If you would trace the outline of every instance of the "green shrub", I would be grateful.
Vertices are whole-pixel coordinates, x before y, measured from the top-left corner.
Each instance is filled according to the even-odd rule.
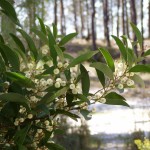
[[[16,45],[16,47],[7,46],[1,35],[0,40],[0,130],[1,134],[0,141],[2,149],[17,149],[21,150],[28,149],[34,149],[38,150],[41,149],[63,150],[64,148],[53,141],[53,136],[59,132],[59,124],[61,124],[58,118],[62,115],[67,116],[77,121],[82,115],[87,119],[91,119],[91,113],[88,108],[89,105],[97,102],[105,104],[129,106],[125,100],[125,98],[117,93],[123,92],[125,88],[134,88],[136,83],[143,85],[144,84],[137,72],[150,72],[150,65],[143,65],[138,63],[145,57],[150,54],[150,51],[145,52],[144,55],[137,57],[134,52],[133,48],[129,48],[128,45],[127,39],[124,35],[123,41],[117,37],[113,36],[119,48],[121,54],[119,60],[115,61],[113,59],[106,49],[100,48],[96,51],[90,51],[75,58],[65,52],[65,44],[77,35],[76,33],[72,33],[63,37],[59,36],[55,25],[52,26],[52,29],[44,25],[43,21],[39,17],[40,28],[35,28],[32,30],[40,39],[43,43],[43,47],[39,50],[30,36],[23,29],[19,28],[17,30],[25,40],[28,46],[26,48],[18,36],[10,34]],[[91,58],[92,62],[89,66],[95,69],[98,78],[102,86],[96,93],[90,93],[90,81],[89,72],[83,64],[85,62]],[[10,14],[7,11],[12,9],[15,12],[12,6],[7,1],[3,0],[0,1],[0,5],[4,11],[16,24],[20,25],[16,17],[15,13]],[[93,56],[98,53],[102,53],[106,63],[99,62],[93,59]],[[141,36],[139,31],[135,25],[131,24],[132,27],[137,36],[138,42],[141,47]]]

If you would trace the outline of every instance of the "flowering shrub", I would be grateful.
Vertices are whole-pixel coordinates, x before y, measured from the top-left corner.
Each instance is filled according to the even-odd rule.
[[[137,145],[138,149],[139,150],[150,150],[150,140],[148,139],[144,139],[143,143],[140,139],[137,139],[133,142]]]
[[[45,26],[42,20],[38,18],[40,24],[40,28],[35,28],[32,30],[40,39],[44,43],[41,49],[37,48],[32,39],[23,29],[19,28],[17,30],[26,41],[28,47],[25,47],[19,37],[13,34],[10,34],[16,44],[15,48],[7,45],[1,35],[0,42],[0,126],[1,134],[0,141],[2,149],[17,149],[21,150],[26,149],[34,149],[39,150],[54,149],[63,150],[64,148],[53,141],[53,136],[59,132],[59,118],[61,115],[65,115],[77,121],[82,115],[87,119],[91,119],[91,112],[88,108],[89,105],[98,102],[113,105],[118,105],[129,106],[126,102],[124,97],[119,94],[119,92],[123,92],[125,88],[134,88],[136,83],[143,85],[143,82],[137,72],[150,72],[150,65],[137,64],[143,59],[150,54],[150,51],[145,52],[142,56],[137,57],[134,52],[133,49],[128,47],[127,37],[123,36],[123,41],[114,35],[113,37],[119,48],[121,54],[119,60],[115,61],[113,59],[106,49],[100,48],[96,51],[90,51],[75,58],[65,52],[65,44],[77,35],[76,33],[72,33],[63,37],[59,36],[55,25],[52,26],[52,31],[49,27]],[[96,93],[90,93],[90,81],[89,72],[83,64],[86,61],[91,59],[92,62],[88,65],[95,69],[98,78],[102,86]],[[105,63],[99,62],[91,58],[98,53],[101,53],[105,59]],[[131,24],[132,27],[137,36],[138,42],[141,47],[141,37],[139,31],[135,25]],[[5,10],[6,3],[13,10],[12,6],[4,0],[0,2],[0,6]],[[19,25],[18,21],[14,19],[13,21]],[[11,18],[13,16],[7,15]]]

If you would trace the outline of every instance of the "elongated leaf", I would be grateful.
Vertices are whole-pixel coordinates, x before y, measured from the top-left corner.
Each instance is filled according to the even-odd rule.
[[[4,45],[1,44],[0,46],[3,51],[3,52],[7,58],[12,67],[16,70],[19,70],[20,68],[20,64],[19,59],[15,52],[10,48],[8,46]]]
[[[150,49],[146,51],[143,56],[147,56],[150,55]]]
[[[50,103],[54,101],[55,99],[56,98],[66,93],[66,92],[68,88],[69,87],[65,87],[63,88],[52,94],[51,95],[51,91],[46,94],[41,100],[39,103],[39,104],[44,103]]]
[[[35,33],[40,39],[41,41],[42,39],[43,43],[47,44],[48,46],[48,41],[47,37],[43,32],[38,30],[34,28],[32,28],[31,31]]]
[[[142,44],[143,40],[142,35],[140,31],[136,26],[135,24],[131,23],[130,23],[133,30],[136,36],[140,46],[142,49]]]
[[[18,150],[27,150],[27,148],[23,145],[18,144]]]
[[[115,70],[115,67],[113,59],[110,54],[107,50],[103,48],[99,48],[99,50],[102,54],[104,56],[105,60],[106,61],[108,65],[114,73]]]
[[[28,101],[25,97],[20,94],[16,93],[4,93],[6,94],[1,94],[0,97],[0,101],[9,102],[13,102],[20,103],[20,104],[25,106],[28,110],[30,109],[28,105]]]
[[[73,60],[69,65],[68,68],[73,67],[76,65],[81,63],[89,59],[94,56],[94,55],[98,53],[98,51],[90,51],[86,53],[81,55]]]
[[[46,35],[46,29],[44,24],[42,20],[42,19],[37,16],[37,18],[39,21],[41,27],[41,31]]]
[[[113,35],[112,36],[116,42],[116,43],[118,46],[122,56],[123,57],[126,62],[127,60],[127,54],[126,49],[122,41],[117,37]]]
[[[31,37],[24,31],[20,29],[17,29],[17,31],[19,31],[25,39],[27,42],[30,50],[33,54],[34,56],[35,61],[36,60],[38,56],[38,52],[34,43]]]
[[[10,35],[16,44],[20,49],[21,50],[25,53],[26,51],[24,46],[22,42],[17,36],[12,33],[10,33]]]
[[[53,22],[53,35],[56,40],[58,32],[57,30],[57,27]]]
[[[2,35],[0,33],[0,43],[4,44],[5,43]]]
[[[27,135],[28,131],[30,127],[30,124],[28,125],[22,129],[18,130],[15,135],[14,138],[14,140],[17,145],[23,145],[24,142]]]
[[[54,45],[55,51],[56,49],[57,54],[62,62],[64,62],[64,56],[62,50],[56,45]]]
[[[90,120],[92,118],[91,113],[91,112],[86,109],[82,109],[81,111],[80,109],[80,112],[86,120]]]
[[[103,87],[105,87],[105,76],[103,72],[97,69],[96,68],[97,75],[100,82]]]
[[[140,76],[135,74],[132,78],[131,76],[131,78],[134,82],[138,84],[143,88],[145,88],[145,84],[141,77]]]
[[[3,72],[7,71],[6,70],[5,63],[0,54],[0,73]]]
[[[56,60],[57,57],[57,54],[55,49],[54,46],[55,44],[56,46],[56,42],[54,37],[50,29],[48,27],[47,33],[48,31],[48,36],[50,51],[51,57],[53,58],[53,62],[56,66],[57,62],[57,58]]]
[[[57,114],[62,114],[67,116],[76,121],[77,121],[78,118],[81,118],[77,115],[72,113],[61,109],[57,109],[55,112],[55,116]]]
[[[0,7],[2,8],[2,12],[6,14],[14,23],[20,26],[20,24],[17,18],[17,15],[14,8],[13,7],[10,3],[9,1],[5,0],[0,0]]]
[[[76,35],[77,37],[77,33],[73,33],[69,34],[63,37],[59,43],[59,46],[61,46],[65,45],[68,41],[72,40]]]
[[[112,92],[110,93],[105,96],[106,100],[106,103],[104,104],[115,105],[120,105],[129,107],[129,105],[125,102],[125,98],[115,92]]]
[[[130,72],[150,72],[150,65],[144,65],[141,64],[137,65],[133,67],[128,71]]]
[[[82,82],[81,86],[82,84],[82,89],[83,95],[87,96],[89,92],[90,86],[90,80],[88,72],[85,67],[81,64],[80,66],[81,76],[81,84]]]
[[[54,143],[47,143],[45,144],[48,149],[49,147],[49,150],[66,150],[66,149],[59,145]]]
[[[27,66],[28,61],[26,56],[24,52],[19,49],[14,49],[14,50],[17,54],[17,55],[21,57],[23,61],[26,65]]]
[[[6,74],[8,78],[12,80],[14,82],[24,87],[30,88],[34,88],[34,82],[30,79],[19,73],[13,72],[7,72]]]
[[[105,75],[111,79],[113,79],[113,73],[111,69],[105,64],[100,62],[94,62],[96,63],[92,63],[90,66],[95,68],[99,70],[105,74],[103,75]]]

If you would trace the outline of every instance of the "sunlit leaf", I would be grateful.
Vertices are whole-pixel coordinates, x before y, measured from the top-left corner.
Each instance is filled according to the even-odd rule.
[[[112,92],[110,93],[105,96],[106,100],[106,103],[104,104],[115,105],[120,105],[129,107],[129,105],[125,102],[125,98],[115,92]]]
[[[104,56],[105,60],[106,61],[108,65],[114,73],[115,70],[115,67],[113,59],[109,52],[105,49],[103,48],[99,48],[99,50],[102,54]]]
[[[86,53],[79,56],[73,60],[72,61],[69,65],[68,68],[73,67],[76,65],[81,63],[89,59],[94,56],[94,55],[98,53],[98,51],[90,51]]]
[[[69,34],[63,37],[59,43],[59,46],[63,46],[64,45],[71,40],[76,36],[77,36],[77,33],[72,33],[70,34]]]
[[[139,64],[137,65],[136,65],[129,70],[129,72],[148,72],[149,74],[150,70],[150,65],[147,65]]]
[[[111,79],[113,79],[113,73],[111,69],[105,64],[100,62],[96,62],[94,63],[93,63],[89,66],[92,67],[93,67],[97,69],[98,70],[99,70],[105,74],[103,75],[105,75]]]

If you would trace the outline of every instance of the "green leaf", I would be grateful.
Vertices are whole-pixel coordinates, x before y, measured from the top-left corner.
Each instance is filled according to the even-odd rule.
[[[20,94],[16,93],[4,93],[6,94],[1,94],[0,97],[0,101],[7,102],[14,102],[19,103],[24,106],[29,110],[30,109],[28,105],[28,101],[25,97]]]
[[[99,50],[102,54],[104,56],[105,60],[106,61],[108,65],[114,73],[115,70],[115,67],[113,59],[109,52],[105,49],[103,48],[99,48]]]
[[[63,46],[64,45],[71,40],[76,36],[77,36],[77,33],[72,33],[70,34],[69,34],[63,37],[59,43],[59,46]]]
[[[12,33],[10,33],[10,35],[16,44],[20,49],[22,51],[25,53],[26,53],[26,50],[22,42],[17,36]]]
[[[5,42],[2,35],[0,33],[0,43],[5,44]]]
[[[42,19],[37,16],[37,18],[39,22],[41,27],[41,31],[46,35],[46,29],[44,24],[42,20]]]
[[[106,100],[106,103],[104,104],[115,105],[120,105],[130,107],[125,101],[125,98],[115,92],[112,92],[110,93],[105,96]]]
[[[150,49],[148,50],[146,52],[145,51],[143,56],[147,56],[150,55]]]
[[[59,145],[54,143],[47,143],[44,145],[48,148],[50,149],[48,150],[66,150],[66,149]]]
[[[0,73],[3,72],[7,71],[6,70],[5,63],[2,57],[1,56],[0,54]]]
[[[64,56],[62,50],[56,45],[54,45],[54,47],[61,61],[64,62]]]
[[[23,145],[24,142],[28,132],[31,125],[30,124],[28,125],[22,129],[18,130],[15,135],[14,138],[14,142],[18,145]]]
[[[80,110],[80,112],[86,120],[90,120],[92,118],[91,113],[91,112],[85,109],[81,109],[83,110]]]
[[[15,52],[10,48],[8,46],[0,44],[2,45],[0,45],[1,49],[2,51],[3,49],[3,52],[7,58],[9,62],[13,68],[13,69],[18,70],[20,69],[20,64],[19,59]]]
[[[97,69],[96,68],[97,75],[100,82],[103,87],[105,87],[105,76],[103,72]]]
[[[58,114],[62,114],[67,116],[76,121],[78,121],[77,118],[81,118],[77,115],[72,113],[61,109],[57,109],[54,113],[56,114],[54,115]]]
[[[66,93],[66,92],[68,88],[69,87],[65,87],[61,89],[52,94],[51,95],[51,91],[46,94],[41,100],[39,103],[39,104],[46,103],[50,103],[54,101],[55,99],[56,98]]]
[[[14,82],[24,87],[29,88],[34,88],[34,82],[30,79],[19,73],[13,72],[7,72],[6,74],[8,78],[12,80]]]
[[[53,35],[56,40],[58,32],[57,30],[57,27],[53,22],[52,26],[53,24]]]
[[[148,72],[149,74],[150,70],[150,65],[146,65],[140,64],[138,65],[136,65],[129,70],[129,72]]]
[[[89,98],[88,100],[87,96],[81,94],[77,94],[76,97],[77,98],[80,100],[75,103],[78,105],[80,105],[85,102],[89,103]]]
[[[82,84],[82,89],[83,95],[87,96],[89,92],[90,86],[90,80],[88,72],[85,67],[81,64],[80,66],[81,78],[81,84],[82,82],[81,86]]]
[[[18,144],[18,150],[27,150],[27,148],[23,145]]]
[[[141,77],[138,75],[134,74],[134,76],[130,78],[134,81],[134,82],[138,84],[143,88],[145,88],[145,84]]]
[[[34,28],[32,28],[31,31],[35,33],[39,38],[39,39],[43,41],[43,43],[47,44],[48,46],[48,41],[47,37],[43,32],[38,30]]]
[[[27,42],[30,50],[33,54],[34,55],[34,59],[37,60],[38,54],[38,52],[34,43],[31,37],[24,31],[20,29],[17,29],[17,31],[19,31],[25,39]]]
[[[86,53],[81,55],[76,58],[69,64],[68,68],[73,67],[76,65],[81,63],[89,59],[94,56],[94,55],[98,53],[98,51],[90,51]]]
[[[105,75],[111,79],[113,80],[113,73],[111,69],[105,64],[100,62],[96,62],[94,63],[93,63],[89,66],[92,67],[93,67],[99,70],[105,74],[103,75]]]
[[[140,46],[142,49],[142,45],[143,41],[142,35],[140,31],[136,26],[136,25],[131,22],[132,23],[130,23],[133,30],[136,36]]]
[[[20,26],[21,26],[17,18],[17,15],[14,8],[12,8],[14,7],[10,4],[11,3],[6,0],[0,0],[0,7],[2,8],[2,12],[6,14],[14,23]]]
[[[67,104],[69,107],[74,106],[73,99],[74,101],[74,95],[72,93],[68,92],[67,92],[66,97]]]
[[[57,57],[57,54],[55,50],[54,45],[56,45],[56,42],[54,37],[50,29],[48,27],[47,32],[48,30],[48,36],[50,51],[51,57],[53,58],[53,62],[56,66],[57,62],[57,58],[56,60]]]
[[[127,54],[126,49],[122,41],[117,37],[113,35],[112,36],[116,42],[116,43],[118,46],[122,56],[123,57],[126,62],[127,60]]]

